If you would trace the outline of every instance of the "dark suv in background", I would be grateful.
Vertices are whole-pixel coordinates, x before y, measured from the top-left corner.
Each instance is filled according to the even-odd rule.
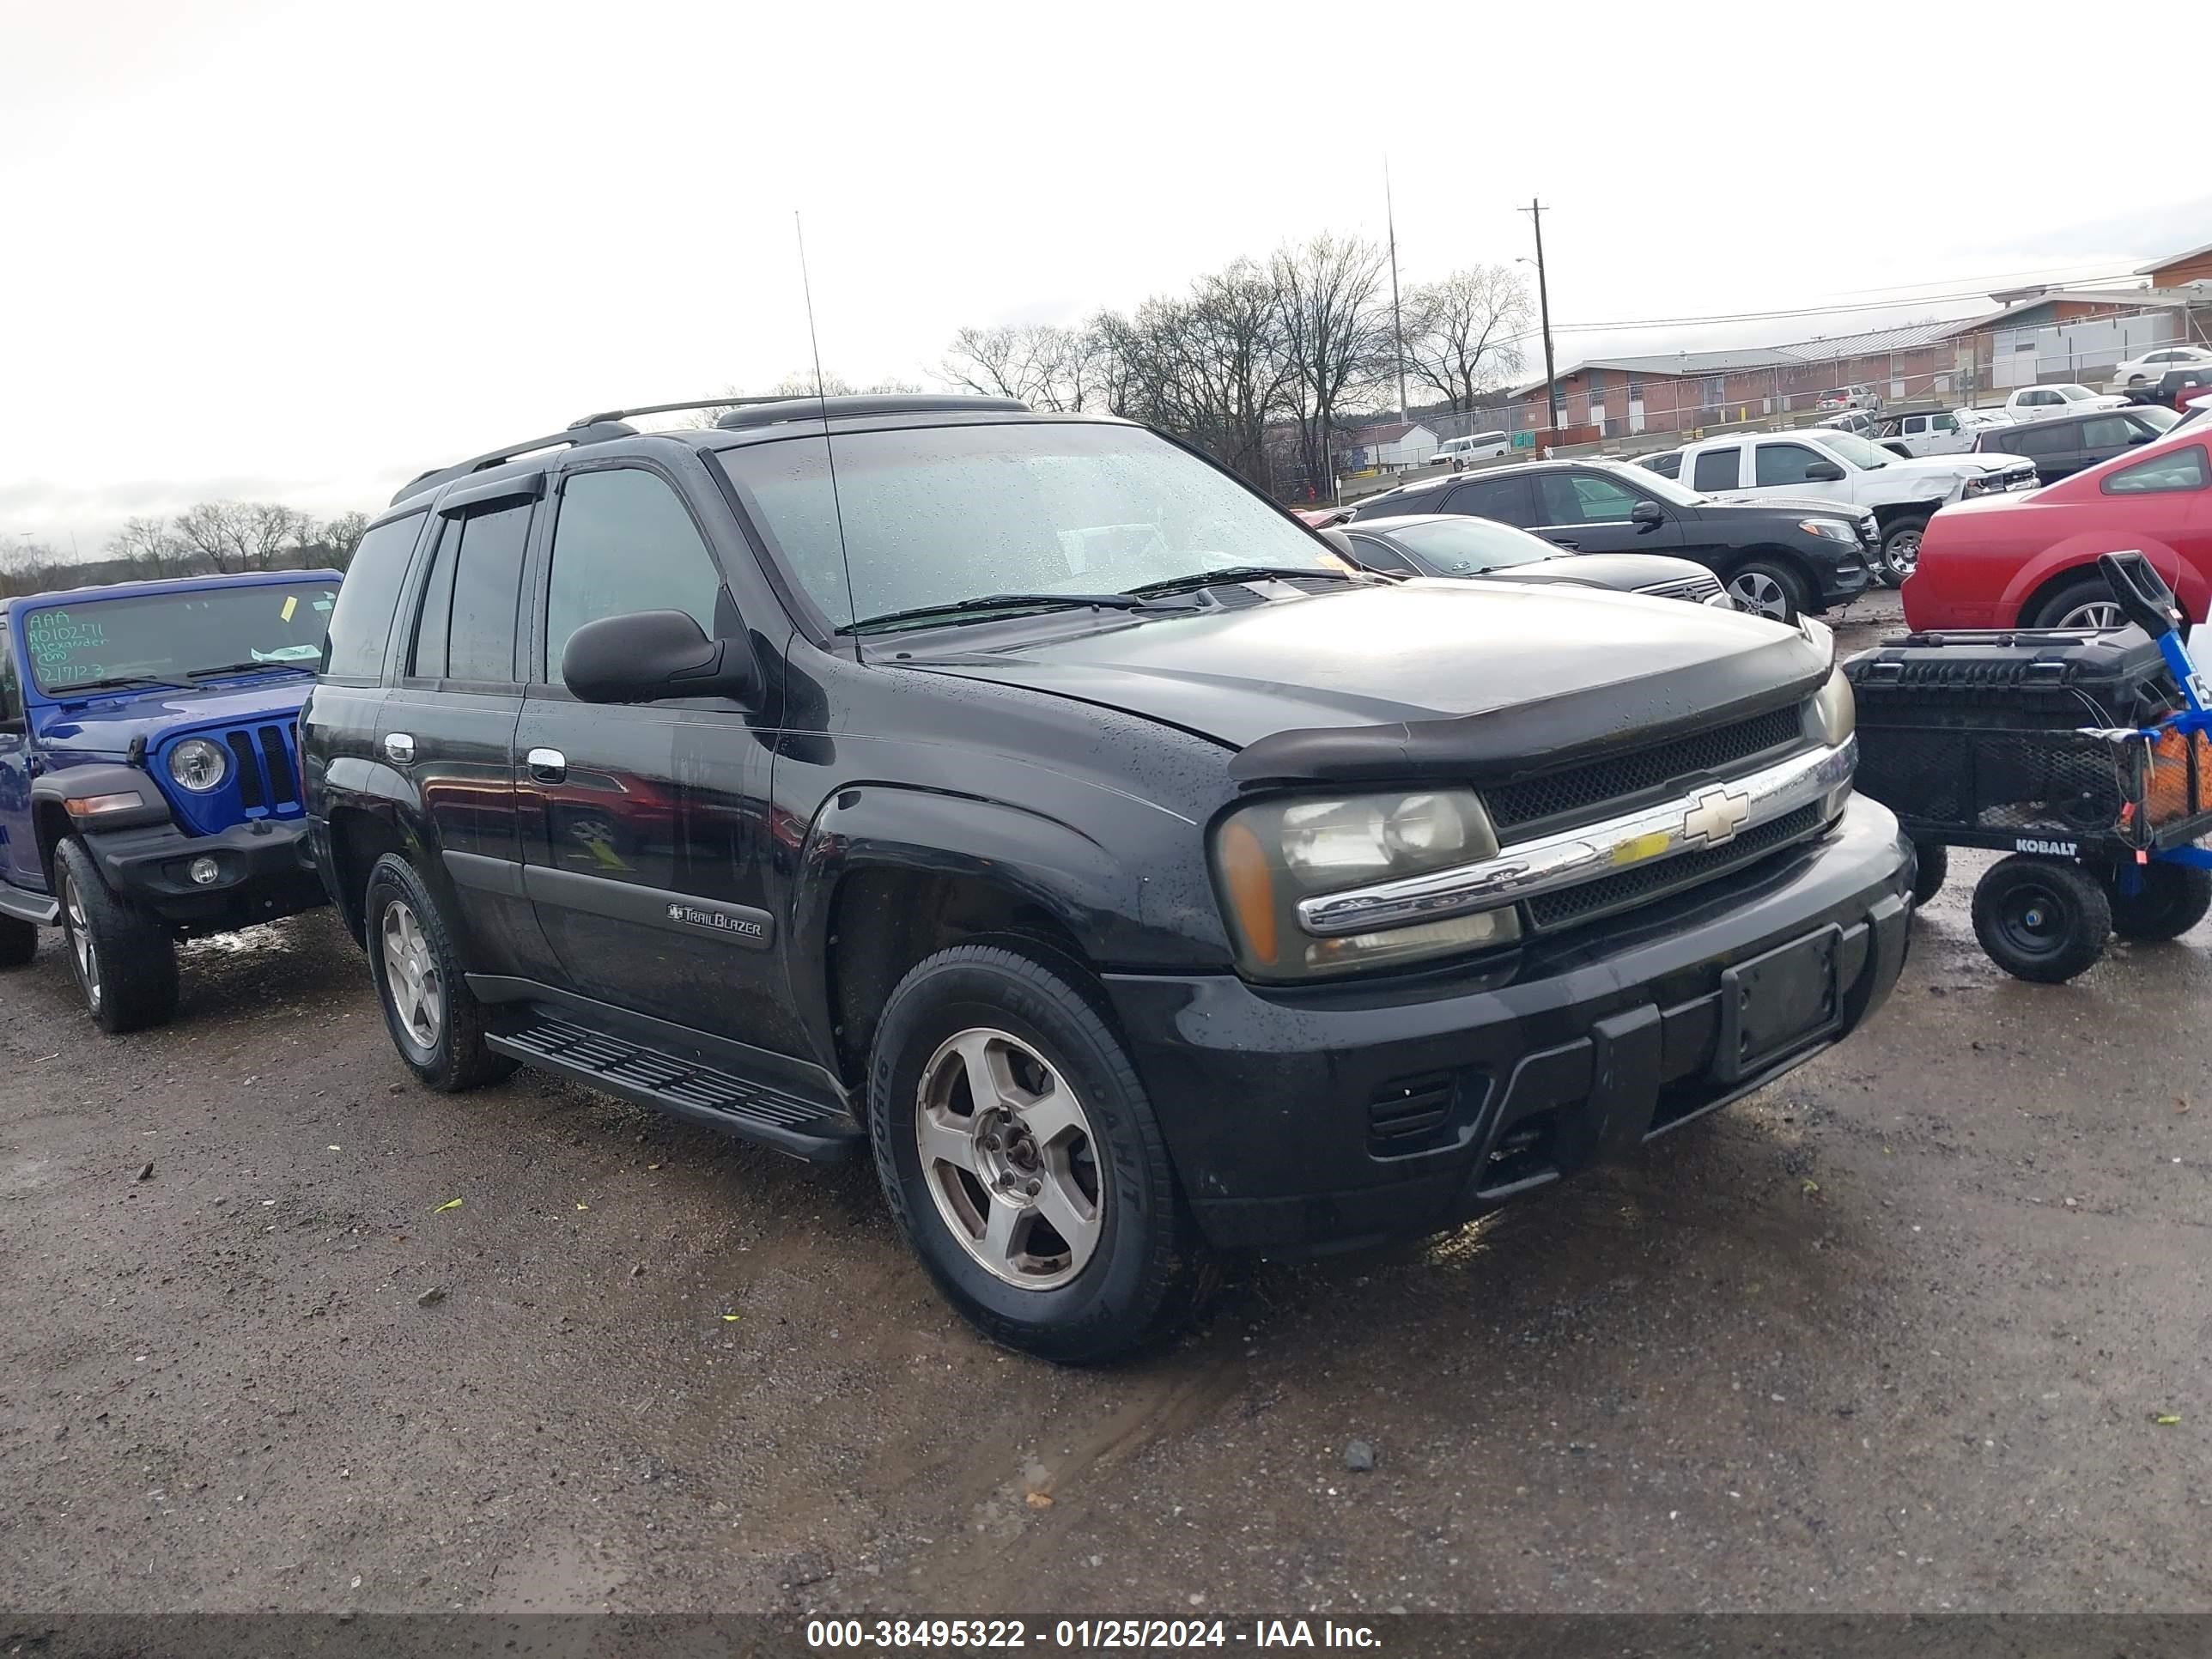
[[[1328,1249],[1447,1226],[1655,1137],[1776,1077],[1851,1030],[1889,992],[1905,955],[1913,857],[1886,808],[1852,797],[1852,702],[1824,629],[1578,588],[1370,577],[1241,482],[1155,433],[1106,417],[1040,417],[1006,400],[916,397],[790,401],[728,412],[716,428],[642,434],[611,415],[423,477],[366,534],[333,616],[325,672],[303,714],[305,782],[317,864],[359,939],[399,1054],[429,1087],[461,1090],[525,1061],[811,1159],[869,1151],[897,1223],[950,1300],[992,1336],[1063,1360],[1104,1358],[1160,1328],[1190,1300],[1207,1249]]]
[[[1364,500],[1352,520],[1430,513],[1468,514],[1523,528],[1565,550],[1583,553],[1669,555],[1701,563],[1720,578],[1739,609],[1785,621],[1843,605],[1866,590],[1879,548],[1874,517],[1817,499],[1723,504],[1648,469],[1606,462],[1563,461],[1507,466],[1467,476],[1431,477]]]
[[[2159,437],[2178,422],[2181,416],[2171,408],[2148,404],[1994,426],[1978,433],[1972,447],[1975,453],[2001,453],[2021,457],[2033,464],[2039,483],[2049,484]]]

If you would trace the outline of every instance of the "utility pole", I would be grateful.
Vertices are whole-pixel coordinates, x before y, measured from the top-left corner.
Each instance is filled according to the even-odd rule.
[[[1386,221],[1391,279],[1393,319],[1399,414],[1402,422],[1410,419],[1407,399],[1406,366],[1395,235],[1395,216],[1386,155],[1384,161],[1386,194]]]
[[[1559,399],[1555,375],[1553,342],[1548,317],[1548,294],[1541,234],[1541,214],[1544,210],[1540,201],[1533,198],[1530,207],[1518,210],[1530,212],[1534,224],[1540,295],[1540,315],[1543,342],[1550,428],[1555,434],[1559,425]]]

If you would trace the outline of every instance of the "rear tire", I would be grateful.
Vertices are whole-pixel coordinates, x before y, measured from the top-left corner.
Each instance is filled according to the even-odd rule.
[[[106,885],[94,859],[79,838],[70,836],[57,848],[54,867],[63,933],[76,980],[94,1019],[108,1033],[118,1035],[163,1024],[173,1016],[178,1002],[179,979],[174,939],[167,927],[151,914],[112,893]]]
[[[468,988],[453,932],[434,896],[404,856],[386,853],[372,868],[364,894],[365,934],[373,978],[388,1030],[401,1056],[423,1083],[440,1092],[458,1092],[489,1084],[511,1074],[520,1062],[491,1051],[485,1044],[483,1007]]]
[[[32,962],[36,952],[38,929],[34,925],[11,916],[0,917],[0,969],[22,967]]]
[[[2067,584],[2040,604],[2028,626],[2039,629],[2073,628],[2119,629],[2127,623],[2108,584],[2100,576],[2091,575]]]
[[[1898,588],[1917,566],[1921,540],[1929,521],[1926,516],[1912,515],[1896,519],[1883,531],[1880,545],[1877,574],[1885,585]]]
[[[2101,958],[2112,930],[2112,913],[2104,886],[2079,865],[2036,855],[2014,854],[1987,871],[1974,891],[1973,918],[1977,937],[1992,960],[2013,975],[2035,982],[2059,983],[2078,975]]]
[[[1802,580],[1791,567],[1771,559],[1753,558],[1736,566],[1726,579],[1727,590],[1741,610],[1794,625],[1806,603]]]
[[[916,965],[890,994],[878,1028],[870,1059],[868,1112],[876,1166],[893,1218],[943,1294],[964,1317],[991,1340],[1058,1363],[1106,1362],[1170,1331],[1187,1316],[1206,1279],[1200,1246],[1142,1083],[1092,994],[1028,956],[999,946],[970,945],[944,951]]]
[[[2107,888],[2114,932],[2123,938],[2139,942],[2170,941],[2191,929],[2212,910],[2212,872],[2161,861],[2136,867],[2142,884],[2133,895],[2119,891],[2117,874]]]
[[[1948,878],[1948,848],[1940,843],[1916,842],[1917,869],[1913,889],[1915,908],[1924,906],[1942,890]]]

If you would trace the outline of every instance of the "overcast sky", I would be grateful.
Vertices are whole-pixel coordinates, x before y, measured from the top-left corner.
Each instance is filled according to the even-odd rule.
[[[2092,14],[2055,5],[1346,6],[1073,5],[592,3],[290,0],[0,1],[0,538],[24,533],[91,555],[123,518],[223,495],[283,499],[317,514],[378,505],[413,471],[616,404],[765,386],[809,362],[791,216],[804,210],[824,365],[857,381],[890,375],[930,384],[945,340],[963,323],[1074,319],[1322,228],[1381,234],[1387,154],[1406,281],[1530,252],[1527,200],[1543,197],[1554,320],[1574,325],[1931,296],[1915,308],[1717,328],[1560,333],[1559,356],[1790,339],[1973,308],[1949,297],[2013,277],[2106,275],[2212,239],[2212,209],[2185,118],[2162,156],[2153,117],[2119,143],[2087,141],[2127,81],[2080,56]],[[2125,31],[2179,61],[2212,62],[2212,7],[2132,5]],[[2033,93],[2085,114],[2014,118]],[[2039,64],[2080,68],[2040,88]]]

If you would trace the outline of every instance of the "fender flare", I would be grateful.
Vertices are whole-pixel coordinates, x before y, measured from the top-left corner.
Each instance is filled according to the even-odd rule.
[[[55,848],[72,829],[95,827],[105,830],[148,827],[173,822],[168,803],[149,772],[125,763],[93,762],[43,772],[31,781],[29,798],[33,830],[41,861],[51,870]],[[127,793],[138,793],[143,804],[139,807],[100,815],[95,824],[80,824],[66,810],[67,799]]]
[[[900,870],[924,875],[969,877],[996,885],[1058,921],[1095,962],[1109,958],[1115,922],[1131,926],[1139,914],[1142,883],[1110,849],[1072,825],[1030,809],[907,784],[849,785],[834,793],[819,809],[798,854],[787,934],[787,967],[799,1018],[823,1055],[836,1054],[830,939],[838,891],[846,878],[868,870]]]

